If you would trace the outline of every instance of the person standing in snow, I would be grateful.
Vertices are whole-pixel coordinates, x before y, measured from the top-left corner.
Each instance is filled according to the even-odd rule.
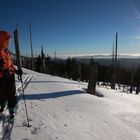
[[[0,115],[2,115],[6,105],[6,101],[7,102],[8,110],[9,110],[10,118],[14,118],[15,114],[15,108],[17,101],[16,91],[15,78],[15,73],[21,76],[23,72],[21,71],[23,70],[16,70],[12,62],[12,59],[9,50],[8,51],[9,47],[11,38],[11,34],[8,32],[4,31],[0,31]]]

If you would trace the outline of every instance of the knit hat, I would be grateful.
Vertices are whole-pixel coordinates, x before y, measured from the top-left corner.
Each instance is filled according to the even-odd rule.
[[[11,33],[9,32],[4,31],[0,31],[0,48],[8,48],[9,44],[9,41],[11,37]]]

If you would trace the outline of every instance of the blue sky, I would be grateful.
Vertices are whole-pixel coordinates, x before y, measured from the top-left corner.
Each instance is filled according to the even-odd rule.
[[[0,30],[10,31],[12,34],[15,29],[18,23],[20,30],[20,39],[21,53],[25,55],[30,55],[29,28],[29,21],[32,25],[32,41],[34,50],[34,54],[37,55],[40,53],[41,45],[43,45],[45,53],[51,55],[56,51],[57,55],[64,54],[68,55],[91,54],[111,54],[112,52],[113,41],[115,41],[115,32],[118,32],[119,36],[118,51],[121,54],[129,54],[134,53],[140,54],[140,0],[0,0]],[[11,50],[14,50],[14,39],[12,39]]]

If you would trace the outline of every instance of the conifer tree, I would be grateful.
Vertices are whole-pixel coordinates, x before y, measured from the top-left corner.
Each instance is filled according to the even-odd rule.
[[[40,72],[45,73],[46,73],[46,66],[45,63],[46,65],[45,60],[45,55],[43,49],[43,45],[41,48],[41,59]]]

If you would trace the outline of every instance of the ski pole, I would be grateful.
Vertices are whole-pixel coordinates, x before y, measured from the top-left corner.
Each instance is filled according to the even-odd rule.
[[[22,75],[18,76],[18,78],[21,83],[22,94],[24,102],[26,115],[27,121],[27,127],[30,127],[28,113],[27,106],[24,92],[23,83],[22,76],[20,76]]]

